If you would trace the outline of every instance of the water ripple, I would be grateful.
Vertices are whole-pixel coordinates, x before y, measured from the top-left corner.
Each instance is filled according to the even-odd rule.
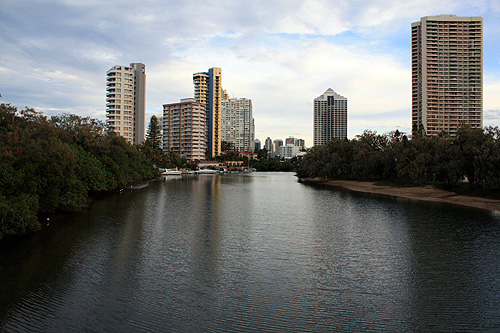
[[[259,174],[180,178],[173,181],[153,183],[145,188],[96,201],[73,222],[29,244],[26,251],[3,253],[0,259],[0,288],[4,297],[0,309],[0,330],[4,331],[175,332],[324,331],[500,331],[500,241],[500,225],[498,216],[472,210],[398,200],[304,186],[288,173]]]

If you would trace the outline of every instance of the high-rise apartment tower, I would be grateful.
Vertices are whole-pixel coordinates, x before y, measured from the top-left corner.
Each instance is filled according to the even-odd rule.
[[[222,98],[221,69],[214,67],[215,68],[210,68],[208,72],[202,72],[193,74],[194,92],[195,101],[206,105],[207,119],[207,128],[206,133],[207,147],[210,157],[220,155],[221,151],[221,104]]]
[[[483,19],[479,17],[458,17],[454,15],[425,16],[418,22],[412,23],[412,120],[413,132],[423,129],[427,135],[436,135],[442,132],[455,136],[458,127],[463,124],[467,124],[475,128],[482,128],[483,118],[482,106],[483,96],[482,79],[483,67]]]
[[[254,122],[251,99],[243,98],[228,98],[226,93],[225,97],[222,101],[221,134],[221,140],[232,144],[236,152],[253,152],[254,132]]]
[[[283,140],[281,139],[277,139],[273,140],[273,145],[274,153],[275,155],[273,157],[277,155],[280,155],[280,150],[283,145]]]
[[[253,152],[256,153],[258,153],[261,149],[261,143],[259,139],[255,139],[254,142],[254,148]]]
[[[327,143],[334,138],[347,139],[347,98],[344,97],[338,94],[329,88],[324,94],[314,99],[314,145],[322,145]]]
[[[273,146],[272,139],[269,137],[267,137],[265,141],[264,148],[265,149],[266,149],[268,157],[273,155]]]
[[[196,102],[194,98],[188,98],[186,99],[181,99],[180,103],[167,104],[163,105],[163,149],[166,151],[172,151],[189,160],[201,160],[205,159],[206,142],[205,138],[206,120],[205,104]]]
[[[129,142],[135,144],[140,144],[144,141],[145,135],[145,98],[146,84],[145,65],[141,63],[131,63],[130,66],[124,66],[116,65],[106,72],[106,123],[109,128],[118,134],[122,136]]]

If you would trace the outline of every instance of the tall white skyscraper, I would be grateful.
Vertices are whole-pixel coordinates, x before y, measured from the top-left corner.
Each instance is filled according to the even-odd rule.
[[[347,138],[347,98],[344,97],[338,94],[329,88],[324,94],[314,99],[314,145],[322,145],[327,143],[334,138],[339,138],[343,139]]]
[[[462,124],[467,124],[474,128],[482,128],[483,118],[482,104],[483,96],[482,82],[483,78],[483,19],[479,17],[458,17],[454,15],[424,16],[420,21],[412,24],[412,124],[414,133],[422,127],[427,135],[436,135],[442,132],[455,136],[458,127]]]
[[[141,63],[131,63],[130,66],[124,66],[116,65],[106,72],[106,123],[109,128],[118,134],[122,136],[129,142],[135,144],[141,144],[145,138],[145,98],[146,84],[145,65]]]
[[[223,98],[221,105],[222,114],[221,121],[221,136],[222,140],[232,144],[236,152],[253,152],[254,132],[254,122],[252,106],[252,102],[250,99],[242,98]]]

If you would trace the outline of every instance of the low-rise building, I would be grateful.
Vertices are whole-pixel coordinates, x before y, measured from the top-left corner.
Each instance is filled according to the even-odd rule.
[[[227,167],[242,167],[243,165],[243,161],[225,161],[224,164]]]
[[[284,159],[290,159],[297,156],[297,154],[301,152],[300,147],[298,146],[288,144],[286,145],[281,147],[280,150],[280,157]]]
[[[281,147],[280,148],[280,157],[286,159],[290,159],[297,156],[300,152],[305,150],[305,142],[303,139],[299,139],[292,137],[290,137],[285,139],[285,145]]]
[[[202,169],[211,168],[216,168],[221,167],[221,163],[217,161],[198,161],[197,164],[198,168]]]

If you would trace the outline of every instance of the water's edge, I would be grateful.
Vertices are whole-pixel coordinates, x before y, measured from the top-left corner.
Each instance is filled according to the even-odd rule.
[[[463,206],[480,209],[494,211],[500,211],[500,200],[478,197],[459,195],[452,191],[447,191],[430,185],[422,186],[403,187],[382,185],[376,182],[345,180],[324,180],[317,178],[305,178],[300,180],[303,184],[318,185],[333,188],[342,188],[356,192],[369,193],[402,198],[421,201],[444,203]]]

